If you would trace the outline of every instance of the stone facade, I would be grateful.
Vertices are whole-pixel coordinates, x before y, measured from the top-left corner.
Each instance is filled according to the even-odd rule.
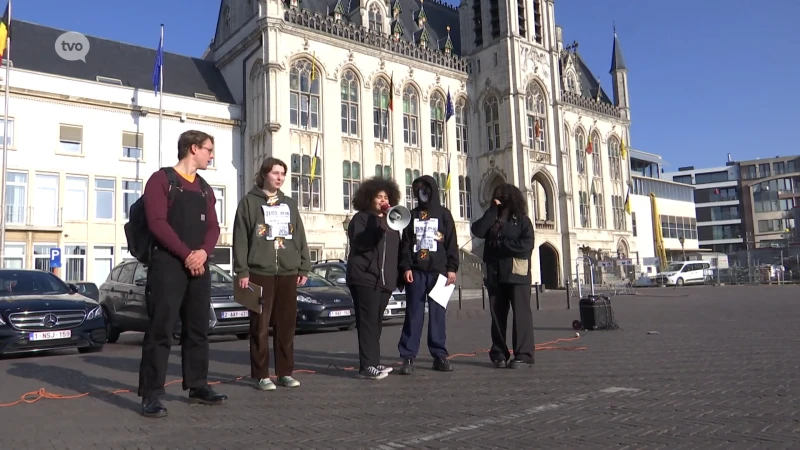
[[[536,227],[534,280],[555,288],[564,284],[582,251],[617,255],[620,248],[631,252],[630,216],[621,213],[630,175],[620,145],[629,146],[630,108],[625,67],[615,35],[612,62],[614,100],[609,99],[578,54],[577,45],[563,46],[561,29],[555,25],[553,0],[536,0],[515,4],[463,1],[457,9],[442,3],[412,0],[331,1],[223,0],[217,34],[206,57],[215,61],[246,111],[245,177],[251,176],[266,155],[286,160],[292,175],[284,190],[302,201],[310,245],[318,250],[319,258],[342,258],[347,244],[342,222],[353,213],[349,199],[360,181],[376,174],[391,175],[406,192],[406,205],[413,206],[409,182],[421,174],[433,175],[442,182],[442,197],[456,219],[460,246],[480,255],[482,243],[470,236],[469,226],[488,206],[493,188],[504,181],[517,185],[527,197]],[[310,173],[313,156],[320,157],[315,176]],[[448,98],[452,100],[452,117],[447,120]],[[444,189],[448,171],[451,177],[450,189]]]

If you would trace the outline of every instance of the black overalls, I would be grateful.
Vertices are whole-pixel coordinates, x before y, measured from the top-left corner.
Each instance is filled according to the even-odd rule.
[[[163,395],[173,332],[178,316],[182,323],[182,385],[184,390],[207,387],[208,359],[208,331],[210,315],[210,274],[207,260],[204,273],[198,277],[193,277],[180,258],[157,246],[152,253],[147,279],[146,300],[150,324],[144,336],[138,393],[140,397],[151,397]],[[201,249],[207,229],[208,200],[204,192],[184,190],[175,185],[176,192],[168,210],[168,222],[180,239],[191,249]]]

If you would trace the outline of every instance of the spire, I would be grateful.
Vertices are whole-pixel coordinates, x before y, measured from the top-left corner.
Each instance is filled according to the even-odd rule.
[[[445,49],[444,47],[445,54],[451,54],[453,49],[453,44],[450,35],[450,27],[449,24],[446,28],[447,32],[447,38],[445,44]]]
[[[616,31],[616,27],[614,25],[614,38],[612,54],[612,62],[610,72],[611,73],[622,70],[627,70],[627,68],[623,57],[622,52],[619,41]]]

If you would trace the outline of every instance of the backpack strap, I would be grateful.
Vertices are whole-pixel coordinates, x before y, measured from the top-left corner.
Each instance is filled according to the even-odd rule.
[[[180,182],[178,178],[177,173],[173,167],[165,167],[160,170],[165,172],[169,184],[168,191],[168,202],[171,202],[173,200],[176,193],[176,189],[179,189],[181,186]]]

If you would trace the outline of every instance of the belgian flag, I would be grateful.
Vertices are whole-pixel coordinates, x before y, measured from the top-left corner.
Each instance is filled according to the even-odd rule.
[[[3,61],[3,57],[6,53],[6,42],[11,36],[11,0],[8,0],[8,4],[6,5],[6,9],[0,22],[0,65]]]
[[[11,1],[9,0],[8,4],[0,21],[0,63],[2,63],[3,57],[5,55],[7,40],[11,37],[10,20],[10,11]]]

